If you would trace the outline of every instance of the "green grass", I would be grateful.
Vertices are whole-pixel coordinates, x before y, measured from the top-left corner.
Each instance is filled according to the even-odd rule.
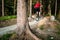
[[[16,33],[14,32],[12,33],[8,34],[10,33],[4,34],[0,37],[0,40],[8,40],[12,37],[15,37],[16,35]]]
[[[4,16],[0,17],[0,21],[7,20],[11,19],[16,18],[16,15],[11,15],[13,16]]]
[[[1,38],[0,36],[0,40],[9,40],[9,38],[10,38],[12,34],[4,34]]]

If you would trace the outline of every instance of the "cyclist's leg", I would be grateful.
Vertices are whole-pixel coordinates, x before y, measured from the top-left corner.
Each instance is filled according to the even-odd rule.
[[[39,15],[40,9],[39,7],[38,10],[38,19],[39,21],[40,13]]]

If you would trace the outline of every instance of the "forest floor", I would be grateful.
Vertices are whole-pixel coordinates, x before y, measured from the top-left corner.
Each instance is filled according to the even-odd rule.
[[[1,35],[8,33],[11,31],[17,28],[17,24],[0,28],[0,35]],[[37,23],[38,23],[38,21],[36,21],[36,19],[33,20],[31,22],[29,22],[29,24],[32,29],[35,28]],[[34,26],[33,25],[34,25]],[[33,26],[33,27],[32,26]]]
[[[45,38],[49,35],[57,36],[55,35],[56,33],[54,32],[57,32],[56,25],[60,25],[60,23],[55,20],[50,20],[50,17],[41,17],[41,19],[40,17],[38,21],[38,18],[28,18],[29,22],[30,28],[33,29],[33,33],[34,33],[39,36],[38,34],[40,34],[41,38]],[[0,29],[0,35],[2,35],[8,33],[9,33],[17,28],[17,24],[9,26],[1,28]]]
[[[41,18],[40,17],[38,21],[38,18],[33,19],[32,17],[31,19],[29,18],[28,17],[29,21],[29,24],[31,28],[32,29],[39,28],[37,27],[43,25],[47,22],[48,24],[48,20],[45,18],[41,17]],[[4,34],[9,31],[13,30],[17,27],[16,23],[15,25],[8,26],[6,27],[0,28],[0,33],[1,35]],[[41,20],[41,23],[40,21]],[[42,24],[42,22],[43,22],[43,23]]]

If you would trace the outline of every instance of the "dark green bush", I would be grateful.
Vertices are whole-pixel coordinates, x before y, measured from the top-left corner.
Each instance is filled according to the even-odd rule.
[[[11,36],[16,34],[14,31],[13,33],[9,33],[5,34],[0,37],[0,40],[8,40],[12,37]]]
[[[1,37],[0,36],[0,40],[9,40],[9,39],[12,34],[6,34]]]

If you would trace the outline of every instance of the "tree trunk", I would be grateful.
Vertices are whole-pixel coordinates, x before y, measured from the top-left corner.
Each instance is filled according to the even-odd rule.
[[[2,0],[0,0],[0,10],[1,8],[0,12],[0,16],[2,16]]]
[[[30,15],[28,16],[32,17],[32,0],[30,0]]]
[[[56,17],[57,9],[57,0],[56,0],[55,5],[55,15]]]
[[[2,16],[4,16],[4,0],[2,0]]]
[[[51,17],[51,0],[49,2],[48,9],[48,13]]]
[[[14,11],[13,12],[15,16],[15,14],[16,10],[15,12],[16,8],[15,10],[16,6],[16,0],[14,0]]]
[[[26,33],[24,36],[28,33],[30,36],[36,40],[41,40],[35,36],[30,30],[28,23],[27,12],[26,4],[26,0],[18,0],[17,3],[18,1],[17,6],[17,33],[19,36],[24,33]],[[27,36],[28,36],[28,35],[27,34]]]

